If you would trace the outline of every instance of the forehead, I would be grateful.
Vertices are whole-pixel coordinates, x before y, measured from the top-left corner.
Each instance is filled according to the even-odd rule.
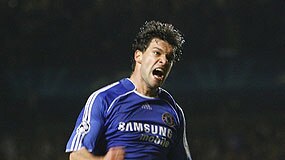
[[[166,53],[172,53],[173,51],[173,47],[166,41],[162,40],[158,38],[153,38],[155,39],[152,39],[148,47],[150,49],[157,49],[162,51]]]

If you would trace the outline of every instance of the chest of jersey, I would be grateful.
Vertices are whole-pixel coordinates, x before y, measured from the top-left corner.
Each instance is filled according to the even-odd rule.
[[[135,94],[125,98],[120,99],[114,103],[111,107],[107,116],[106,126],[107,128],[106,139],[109,146],[116,146],[120,145],[125,146],[133,145],[140,146],[150,146],[160,150],[166,150],[170,147],[174,140],[176,136],[177,126],[178,122],[176,113],[172,106],[167,102],[158,98],[153,99],[141,97]]]

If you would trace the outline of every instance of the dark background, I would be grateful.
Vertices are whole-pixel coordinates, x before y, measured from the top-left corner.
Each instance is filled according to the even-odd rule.
[[[176,64],[164,88],[171,92],[183,108],[186,116],[188,139],[193,160],[250,160],[254,159],[267,160],[285,160],[285,134],[284,128],[285,120],[285,55],[285,2],[280,0],[248,0],[244,1],[234,0],[229,1],[221,0],[208,1],[204,0],[155,0],[151,1],[145,0],[82,0],[1,0],[0,5],[0,15],[1,23],[0,27],[1,43],[0,51],[1,57],[0,101],[1,109],[0,156],[2,160],[42,160],[49,159],[57,160],[68,159],[68,154],[64,153],[66,143],[73,129],[76,118],[88,97],[93,91],[107,84],[129,76],[130,72],[131,44],[140,27],[145,21],[156,20],[172,23],[183,32],[186,40],[182,61]]]

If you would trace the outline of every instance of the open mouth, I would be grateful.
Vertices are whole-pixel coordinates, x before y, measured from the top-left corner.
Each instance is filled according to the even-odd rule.
[[[159,68],[155,68],[157,69],[154,69],[152,73],[155,78],[161,80],[164,78],[164,73],[163,69]]]

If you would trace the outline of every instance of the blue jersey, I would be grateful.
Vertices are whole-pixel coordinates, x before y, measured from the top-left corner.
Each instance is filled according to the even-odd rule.
[[[66,147],[66,152],[76,151],[83,147],[89,151],[96,155],[104,155],[110,147],[121,146],[125,148],[125,159],[142,160],[170,160],[174,159],[181,160],[191,160],[190,154],[186,138],[185,118],[182,109],[179,107],[170,94],[163,89],[159,88],[158,98],[147,97],[137,92],[133,83],[127,78],[98,90],[91,95],[78,117],[75,127],[69,140]]]

